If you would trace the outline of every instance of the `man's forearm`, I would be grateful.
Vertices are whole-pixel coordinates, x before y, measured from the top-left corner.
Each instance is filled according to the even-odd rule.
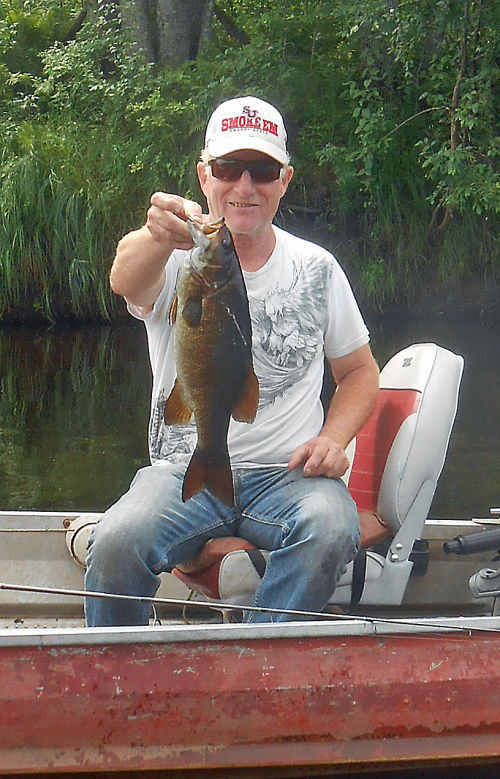
[[[320,436],[325,435],[345,449],[370,417],[375,407],[379,389],[379,371],[374,361],[345,375],[339,383],[330,403]]]
[[[186,224],[188,218],[199,218],[201,214],[201,205],[176,195],[159,192],[155,192],[151,198],[151,205],[148,210],[146,224],[139,229],[129,233],[119,242],[111,271],[110,280],[112,289],[132,303],[143,308],[152,307],[163,285],[165,277],[165,266],[173,250],[178,249],[186,250],[192,248],[193,243]]]
[[[379,372],[368,345],[349,355],[333,360],[329,360],[337,387],[329,407],[324,424],[318,436],[305,442],[295,449],[290,458],[288,466],[292,470],[302,465],[304,476],[325,476],[331,478],[340,478],[350,466],[344,450],[369,418],[375,406],[379,384]]]
[[[163,284],[165,266],[173,248],[160,244],[154,240],[148,228],[145,226],[124,236],[118,244],[110,275],[110,284],[115,293],[124,297],[135,305],[142,306],[148,306],[153,304]]]

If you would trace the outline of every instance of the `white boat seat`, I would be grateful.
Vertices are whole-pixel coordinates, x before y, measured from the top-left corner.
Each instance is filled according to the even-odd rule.
[[[346,479],[350,491],[357,505],[363,532],[363,547],[371,547],[388,535],[391,539],[382,555],[369,548],[366,554],[366,569],[355,599],[362,605],[401,605],[413,564],[411,557],[414,544],[421,535],[444,462],[457,409],[459,388],[463,369],[463,358],[434,343],[411,345],[394,356],[381,371],[379,396],[376,409],[356,438],[352,465]],[[172,571],[183,583],[206,598],[244,606],[249,605],[260,576],[247,550],[253,546],[241,538],[209,540],[195,560]],[[340,579],[331,599],[331,604],[348,605],[353,601],[353,562]],[[272,553],[261,550],[265,560]]]
[[[206,586],[207,578],[204,579],[205,585],[202,591],[198,586],[197,590],[210,600],[213,595],[215,600],[236,605],[244,606],[249,604],[249,599],[260,583],[260,575],[247,551],[235,550],[224,555],[219,564],[215,583],[216,588]],[[380,576],[384,565],[384,557],[368,550],[366,565],[365,583],[377,580]],[[354,563],[350,562],[338,585],[351,587]],[[270,551],[262,551],[263,558],[267,562],[270,555]]]

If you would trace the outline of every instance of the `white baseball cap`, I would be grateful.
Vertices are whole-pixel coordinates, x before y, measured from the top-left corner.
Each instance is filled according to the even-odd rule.
[[[210,159],[224,156],[233,152],[245,149],[249,149],[261,152],[285,165],[289,163],[289,157],[286,147],[287,136],[282,116],[275,107],[265,101],[249,96],[229,100],[219,105],[210,118],[206,131],[205,142],[205,147]]]

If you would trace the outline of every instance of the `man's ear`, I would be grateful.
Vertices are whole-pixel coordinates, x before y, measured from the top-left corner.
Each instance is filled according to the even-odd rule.
[[[197,172],[198,178],[202,191],[206,196],[206,183],[208,175],[207,166],[204,162],[199,161],[197,164]]]
[[[293,176],[294,170],[292,166],[286,166],[283,174],[281,179],[283,186],[283,191],[282,196],[284,195]]]

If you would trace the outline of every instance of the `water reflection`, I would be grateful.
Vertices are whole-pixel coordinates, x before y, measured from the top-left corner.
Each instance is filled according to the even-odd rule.
[[[2,392],[0,402],[0,505],[4,509],[102,510],[124,490],[136,468],[147,460],[146,429],[148,413],[149,369],[142,326],[135,328],[56,328],[49,330],[14,328],[0,330],[0,357],[2,368]]]
[[[16,327],[0,329],[1,388],[0,405],[0,505],[2,509],[102,510],[124,492],[137,468],[147,462],[146,430],[149,410],[150,377],[144,332],[140,324],[128,326],[37,329]],[[499,407],[496,389],[498,381],[498,342],[495,324],[445,319],[411,321],[402,317],[370,322],[373,350],[381,366],[392,354],[411,343],[433,341],[465,356],[465,368],[458,415],[446,463],[432,507],[433,516],[466,517],[482,515],[500,500],[500,478],[498,466]]]

